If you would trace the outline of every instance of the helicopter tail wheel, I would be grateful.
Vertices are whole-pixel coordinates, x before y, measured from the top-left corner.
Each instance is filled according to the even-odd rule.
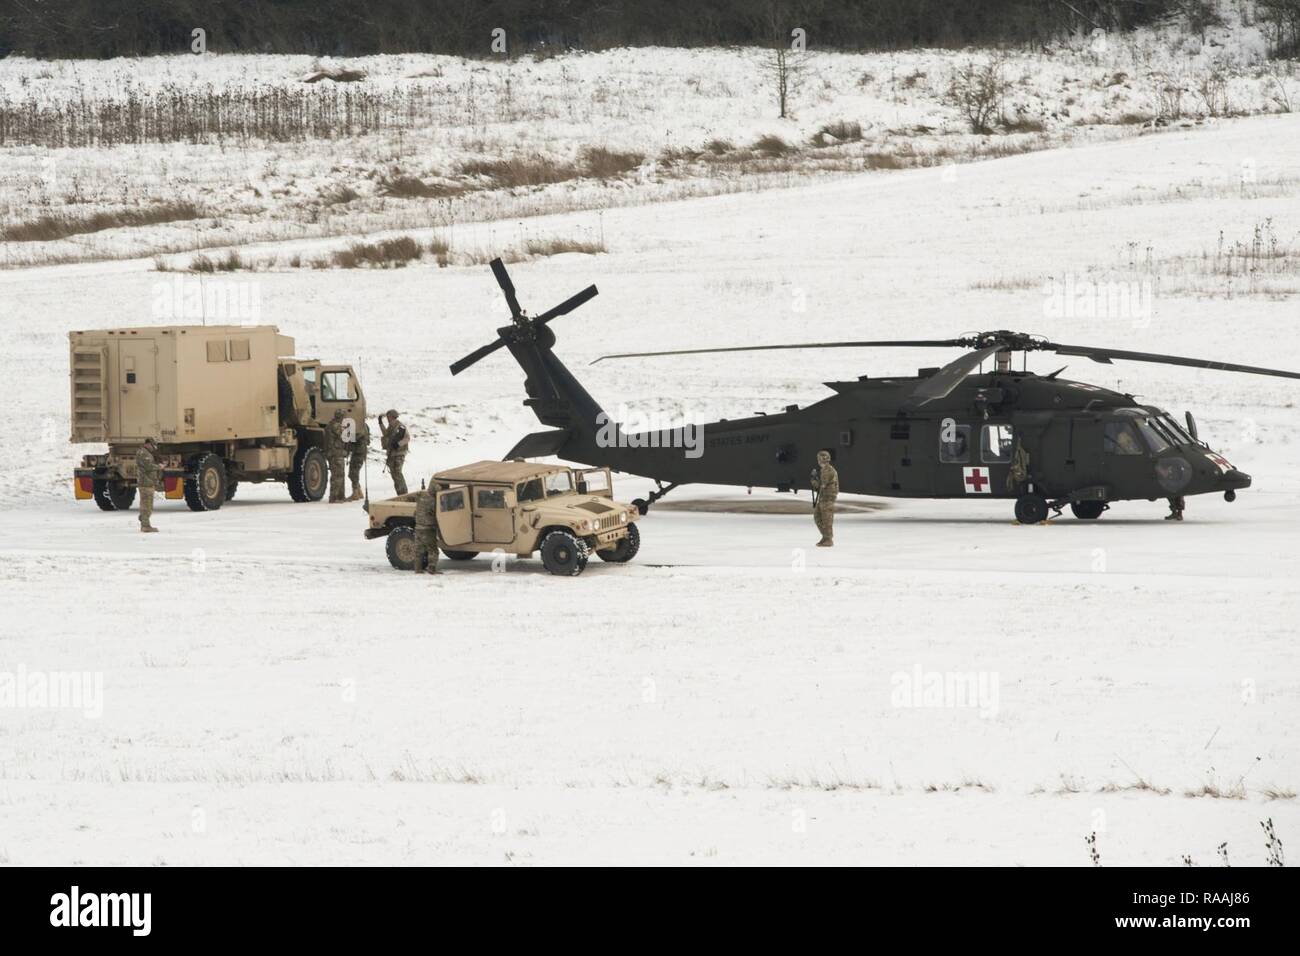
[[[1071,503],[1071,509],[1075,517],[1082,520],[1093,520],[1099,518],[1108,506],[1105,502],[1089,500]]]
[[[1037,524],[1046,520],[1048,513],[1048,504],[1042,496],[1035,494],[1026,494],[1018,498],[1015,505],[1015,517],[1020,524]]]

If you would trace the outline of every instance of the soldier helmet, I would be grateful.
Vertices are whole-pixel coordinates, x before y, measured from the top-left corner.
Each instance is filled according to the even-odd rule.
[[[149,436],[144,439],[143,444],[146,446],[157,447],[157,442],[155,438],[151,436]]]
[[[333,420],[336,421],[341,421],[344,417],[344,412],[340,409],[336,409],[334,413]]]
[[[829,463],[831,456],[828,450],[822,449],[817,452],[817,460],[821,463]]]
[[[390,408],[385,413],[386,417],[393,419],[397,418],[400,415],[396,409]]]

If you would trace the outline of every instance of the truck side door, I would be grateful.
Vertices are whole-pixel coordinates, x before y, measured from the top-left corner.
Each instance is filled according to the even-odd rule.
[[[444,544],[451,548],[471,542],[471,514],[468,504],[469,487],[458,487],[437,493],[437,513],[438,535]]]
[[[516,502],[514,489],[506,485],[473,485],[472,489],[473,501],[473,540],[482,543],[511,544],[515,539],[514,510]]]
[[[359,386],[353,372],[347,366],[321,366],[318,375],[318,398],[316,412],[317,421],[323,424],[331,420],[336,410],[343,410],[345,421],[352,420],[352,428],[345,433],[345,440],[351,440],[347,435],[354,435],[359,424],[356,413],[360,398]]]

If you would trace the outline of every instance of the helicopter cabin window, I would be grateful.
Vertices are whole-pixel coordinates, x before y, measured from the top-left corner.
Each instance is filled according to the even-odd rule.
[[[981,452],[981,461],[986,464],[997,463],[1005,463],[1011,460],[1013,448],[1013,437],[1012,426],[1008,424],[985,424],[982,429]]]
[[[323,372],[321,379],[321,396],[326,401],[344,401],[355,400],[356,396],[351,387],[351,378],[349,373],[345,371]]]
[[[941,463],[968,463],[970,455],[970,425],[957,425],[952,436],[953,441],[945,441],[944,428],[940,428],[940,440],[939,459]]]
[[[547,498],[572,492],[572,477],[568,471],[551,473],[545,476],[545,486]]]
[[[1127,422],[1113,422],[1104,424],[1103,451],[1108,454],[1123,455],[1139,455],[1143,454],[1142,448],[1132,425]]]
[[[439,510],[445,513],[448,512],[463,510],[465,503],[465,493],[462,489],[450,492],[446,492],[439,497]]]
[[[479,488],[476,493],[477,508],[504,509],[506,505],[505,489]]]

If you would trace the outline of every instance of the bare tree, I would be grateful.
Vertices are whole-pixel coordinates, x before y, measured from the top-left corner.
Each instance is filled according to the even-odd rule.
[[[791,111],[791,100],[798,87],[799,78],[806,64],[806,32],[798,23],[801,5],[793,0],[765,0],[754,7],[754,14],[760,35],[767,38],[762,64],[774,91],[779,118],[789,118]]]

